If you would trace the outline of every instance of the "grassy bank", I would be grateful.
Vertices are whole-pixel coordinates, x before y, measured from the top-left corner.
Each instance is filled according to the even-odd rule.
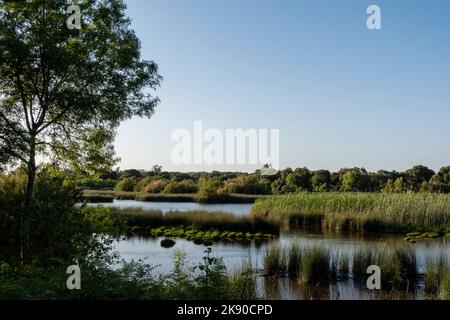
[[[272,197],[257,200],[252,208],[251,214],[252,218],[268,219],[281,223],[287,223],[301,227],[308,226],[319,226],[330,230],[345,231],[394,232],[434,231],[441,234],[447,233],[446,228],[450,227],[450,195],[422,193],[412,194],[386,194],[364,193],[301,193],[301,194]]]
[[[256,195],[234,194],[217,195],[206,197],[200,197],[196,194],[181,194],[159,193],[133,192],[117,192],[110,190],[83,190],[83,199],[87,202],[111,202],[115,199],[122,200],[132,200],[148,202],[190,202],[213,203],[254,203],[258,199],[263,198],[266,196]]]
[[[181,227],[186,231],[187,229],[205,232],[214,232],[212,231],[222,232],[237,233],[264,234],[278,235],[279,231],[278,225],[263,219],[255,218],[251,218],[247,216],[238,216],[231,213],[225,212],[191,211],[182,212],[178,211],[171,211],[164,214],[158,210],[145,210],[141,208],[128,208],[124,209],[116,208],[111,208],[112,212],[120,215],[126,218],[127,225],[131,227],[149,230],[165,227],[165,228],[174,227],[178,228]],[[229,238],[233,238],[233,235],[228,235]]]

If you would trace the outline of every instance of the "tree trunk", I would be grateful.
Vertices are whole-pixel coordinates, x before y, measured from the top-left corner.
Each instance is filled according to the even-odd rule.
[[[36,172],[36,163],[35,159],[36,153],[36,140],[34,136],[30,140],[30,144],[29,157],[27,165],[27,182],[25,200],[25,207],[21,213],[20,222],[20,255],[21,265],[23,265],[25,259],[26,259],[28,251],[29,237],[29,222],[27,218],[31,213],[33,209],[33,196],[35,180]]]

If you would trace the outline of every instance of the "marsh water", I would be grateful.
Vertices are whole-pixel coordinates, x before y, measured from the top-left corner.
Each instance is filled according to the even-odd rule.
[[[262,276],[261,272],[265,250],[273,243],[278,243],[287,248],[293,243],[302,245],[315,244],[322,244],[329,248],[332,254],[346,251],[351,254],[356,248],[365,247],[388,246],[405,243],[401,235],[373,234],[359,234],[325,233],[317,230],[313,231],[297,230],[282,230],[279,237],[270,241],[257,240],[217,242],[211,246],[213,256],[222,257],[229,273],[237,272],[244,263],[249,263],[258,275],[257,280],[259,296],[270,299],[425,299],[423,276],[426,258],[435,256],[443,251],[450,257],[450,241],[444,238],[440,239],[419,241],[413,245],[415,249],[418,262],[418,268],[421,275],[416,283],[403,292],[372,291],[367,289],[365,283],[358,283],[351,278],[344,280],[338,280],[325,286],[316,286],[300,285],[296,279],[282,278],[274,280]],[[198,264],[204,254],[206,247],[202,245],[197,245],[190,241],[175,238],[176,244],[170,248],[161,248],[160,241],[164,238],[159,238],[140,236],[134,236],[121,240],[115,244],[115,249],[125,261],[137,260],[141,259],[152,265],[157,266],[156,272],[163,274],[171,271],[173,267],[174,256],[177,251],[185,252],[187,265],[193,265]],[[125,208],[130,207],[142,207],[146,209],[158,209],[164,212],[172,210],[188,211],[193,210],[223,211],[232,212],[239,215],[250,214],[251,204],[208,204],[186,203],[146,202],[126,200],[115,200],[114,203],[101,205]]]

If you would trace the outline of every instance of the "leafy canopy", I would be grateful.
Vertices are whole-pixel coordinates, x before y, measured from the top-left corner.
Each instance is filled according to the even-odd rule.
[[[74,1],[62,0],[47,0],[11,1],[0,0],[0,165],[11,165],[19,161],[27,164],[34,163],[35,154],[44,154],[55,163],[59,162],[89,172],[109,168],[116,161],[112,144],[116,130],[120,122],[133,116],[150,117],[159,101],[152,93],[161,82],[156,63],[142,59],[140,53],[140,43],[130,26],[130,21],[125,14],[126,7],[122,0],[83,0],[79,2],[82,13],[81,30],[70,30],[65,23],[70,15],[65,12]]]

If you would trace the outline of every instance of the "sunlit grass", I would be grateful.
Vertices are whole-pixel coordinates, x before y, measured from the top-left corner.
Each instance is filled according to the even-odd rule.
[[[276,196],[257,200],[253,206],[251,213],[252,217],[264,218],[304,226],[320,226],[329,230],[346,231],[399,232],[422,231],[431,231],[444,232],[450,224],[450,195],[425,193],[413,194],[386,194],[364,193],[302,193],[297,195]]]

